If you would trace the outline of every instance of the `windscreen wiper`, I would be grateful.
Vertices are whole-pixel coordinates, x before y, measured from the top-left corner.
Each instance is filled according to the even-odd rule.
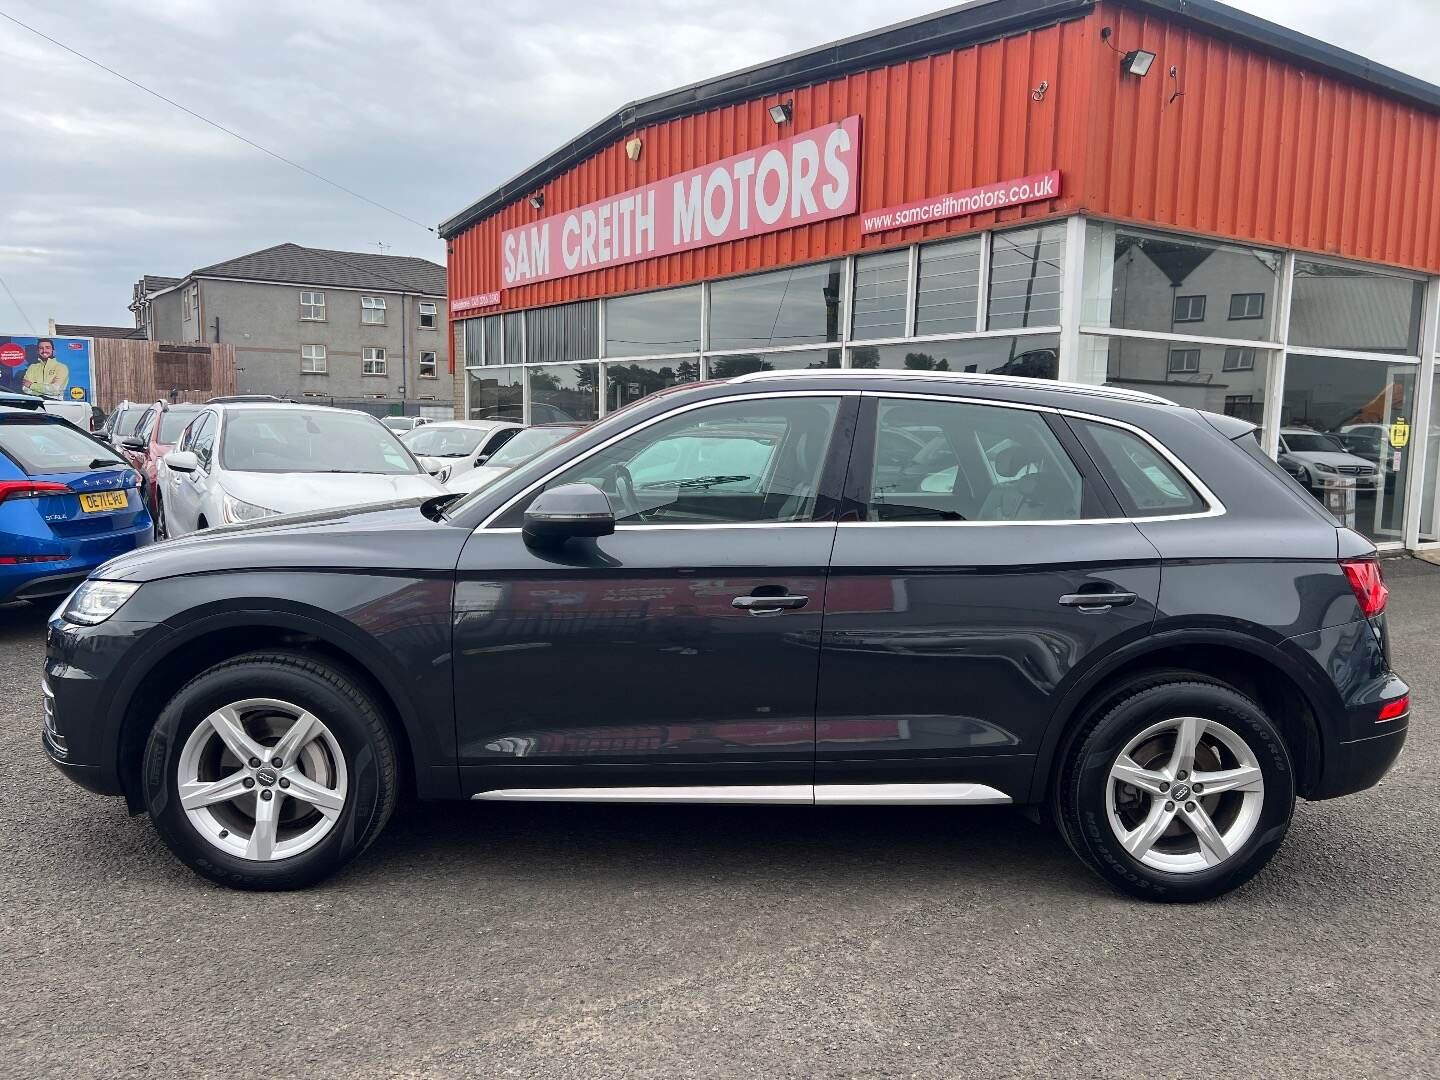
[[[646,490],[675,487],[684,489],[709,488],[716,485],[740,482],[752,479],[747,475],[716,475],[691,478],[673,481],[657,481],[640,485],[641,490]]]

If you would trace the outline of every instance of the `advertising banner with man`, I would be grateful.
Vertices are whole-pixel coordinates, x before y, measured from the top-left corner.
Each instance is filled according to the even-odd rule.
[[[0,392],[21,393],[54,400],[73,401],[92,401],[91,339],[47,336],[0,335]]]

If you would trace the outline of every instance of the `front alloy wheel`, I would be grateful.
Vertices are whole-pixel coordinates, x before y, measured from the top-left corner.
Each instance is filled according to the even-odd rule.
[[[349,787],[344,755],[335,736],[321,720],[298,705],[269,698],[251,698],[221,707],[206,717],[191,733],[179,757],[177,784],[180,802],[197,833],[224,852],[261,863],[300,854],[326,838],[339,819]]]
[[[389,725],[358,675],[327,660],[296,653],[252,653],[214,666],[187,683],[166,705],[148,738],[142,772],[143,795],[156,829],[173,852],[199,874],[229,887],[274,890],[309,886],[332,873],[373,842],[393,811],[398,789],[395,746]]]

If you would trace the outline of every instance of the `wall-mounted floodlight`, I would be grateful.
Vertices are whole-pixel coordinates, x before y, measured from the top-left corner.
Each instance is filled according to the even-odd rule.
[[[1121,67],[1123,72],[1138,77],[1145,77],[1156,58],[1156,53],[1141,49],[1135,49],[1124,54]]]
[[[787,101],[769,106],[768,113],[773,122],[780,126],[791,121],[793,114],[793,101]]]
[[[531,207],[537,210],[543,209],[544,203],[544,197],[543,193],[535,193],[528,200]]]

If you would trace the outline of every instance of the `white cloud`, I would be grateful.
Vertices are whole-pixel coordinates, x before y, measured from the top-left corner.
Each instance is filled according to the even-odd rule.
[[[144,0],[75,0],[62,6],[40,0],[8,0],[6,11],[149,86],[317,171],[428,224],[445,218],[628,101],[932,10],[944,0],[802,2],[681,0],[435,0],[403,5],[391,0]],[[142,273],[178,273],[283,240],[364,251],[382,240],[395,252],[443,260],[443,246],[431,236],[280,164],[9,24],[0,21],[5,90],[0,96],[0,269],[32,315],[69,321],[128,322],[129,285]],[[1241,0],[1239,6],[1433,81],[1440,81],[1440,4],[1432,0],[1390,0],[1384,16],[1356,0]],[[0,330],[17,319],[0,296]]]

